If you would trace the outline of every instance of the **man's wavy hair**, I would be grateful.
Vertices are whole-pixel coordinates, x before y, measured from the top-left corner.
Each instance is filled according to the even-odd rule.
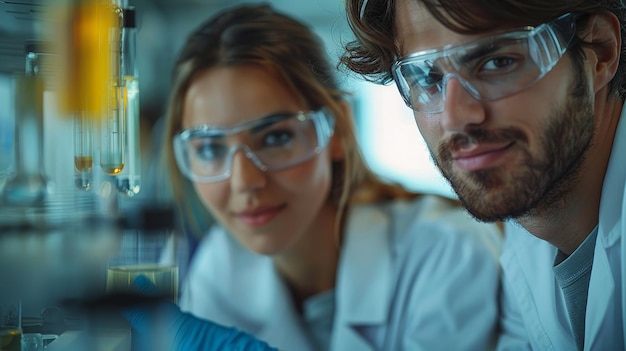
[[[623,0],[475,0],[468,1],[450,0],[412,0],[419,2],[425,10],[449,29],[462,34],[477,34],[491,31],[497,28],[514,25],[525,26],[534,26],[551,21],[566,13],[576,13],[581,14],[577,23],[578,34],[585,32],[588,15],[603,12],[611,12],[619,19],[621,26],[621,48],[620,63],[616,73],[609,85],[610,93],[623,99],[626,95],[626,55],[624,55],[626,35],[626,6]],[[384,84],[391,82],[391,67],[400,55],[394,31],[395,14],[394,9],[396,0],[346,0],[346,8],[349,25],[357,38],[345,45],[345,51],[340,63],[352,71],[373,82]],[[569,51],[579,63],[584,59],[583,46],[593,45],[576,38]]]

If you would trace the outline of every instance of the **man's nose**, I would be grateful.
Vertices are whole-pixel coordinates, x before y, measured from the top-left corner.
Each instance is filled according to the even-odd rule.
[[[444,86],[443,109],[440,116],[442,128],[447,131],[454,132],[463,132],[468,125],[478,125],[484,122],[486,116],[484,107],[481,101],[474,96],[470,91],[472,87],[463,85],[459,76],[447,76],[444,82]]]
[[[231,187],[234,191],[241,192],[250,191],[262,188],[267,184],[267,179],[265,171],[259,169],[252,159],[247,156],[246,150],[240,149],[234,153],[231,165],[231,174],[230,179]]]

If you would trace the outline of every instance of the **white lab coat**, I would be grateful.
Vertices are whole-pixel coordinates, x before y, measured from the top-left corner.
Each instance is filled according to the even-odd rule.
[[[545,351],[577,350],[561,289],[557,285],[553,272],[553,265],[557,249],[549,243],[535,237],[517,224],[507,223],[505,231],[505,243],[501,259],[504,275],[505,302],[503,320],[506,331],[499,342],[498,350],[520,350],[529,349]],[[585,321],[584,350],[625,350],[626,297],[624,257],[626,257],[626,192],[626,110],[623,110],[616,134],[609,164],[604,181],[601,200],[598,229],[591,275]]]
[[[432,196],[423,196],[416,201],[356,206],[351,209],[339,264],[335,295],[336,310],[331,341],[331,351],[418,350],[483,350],[494,341],[494,333],[497,323],[497,299],[499,280],[500,233],[495,225],[475,222],[466,212]],[[288,292],[273,267],[270,258],[254,254],[244,249],[220,228],[215,227],[199,245],[181,291],[181,308],[199,316],[244,330],[282,350],[293,351],[310,351],[314,350]]]

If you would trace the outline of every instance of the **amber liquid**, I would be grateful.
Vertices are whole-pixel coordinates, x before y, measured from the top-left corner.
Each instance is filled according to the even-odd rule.
[[[110,267],[107,273],[107,291],[112,292],[137,292],[133,285],[136,277],[140,275],[146,276],[156,287],[156,293],[160,295],[168,297],[172,302],[177,303],[178,291],[178,266],[165,266],[154,264],[145,264],[141,265]]]
[[[17,329],[10,329],[6,330],[0,330],[0,351],[21,351],[21,338],[22,334],[21,330]]]
[[[79,157],[74,157],[74,164],[77,171],[80,172],[91,171],[93,166],[93,157],[89,156],[81,156]]]
[[[116,175],[120,173],[123,169],[124,168],[124,164],[112,164],[114,165],[106,164],[101,164],[101,167],[104,172],[110,175]]]

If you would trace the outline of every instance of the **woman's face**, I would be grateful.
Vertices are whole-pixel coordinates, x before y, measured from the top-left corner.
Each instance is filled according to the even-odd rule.
[[[232,160],[230,177],[222,181],[211,183],[194,182],[194,186],[203,202],[221,224],[244,246],[256,253],[267,255],[281,254],[307,240],[308,235],[320,235],[316,227],[330,220],[320,213],[333,213],[325,209],[331,185],[331,154],[337,154],[338,143],[331,139],[329,146],[309,160],[285,169],[274,171],[262,171],[247,157],[242,149],[237,150]],[[255,65],[232,67],[218,67],[207,70],[195,77],[185,97],[183,108],[182,126],[186,129],[205,124],[225,128],[256,120],[280,113],[292,113],[309,110],[307,105],[271,70]],[[244,132],[227,136],[229,145],[251,143]]]

